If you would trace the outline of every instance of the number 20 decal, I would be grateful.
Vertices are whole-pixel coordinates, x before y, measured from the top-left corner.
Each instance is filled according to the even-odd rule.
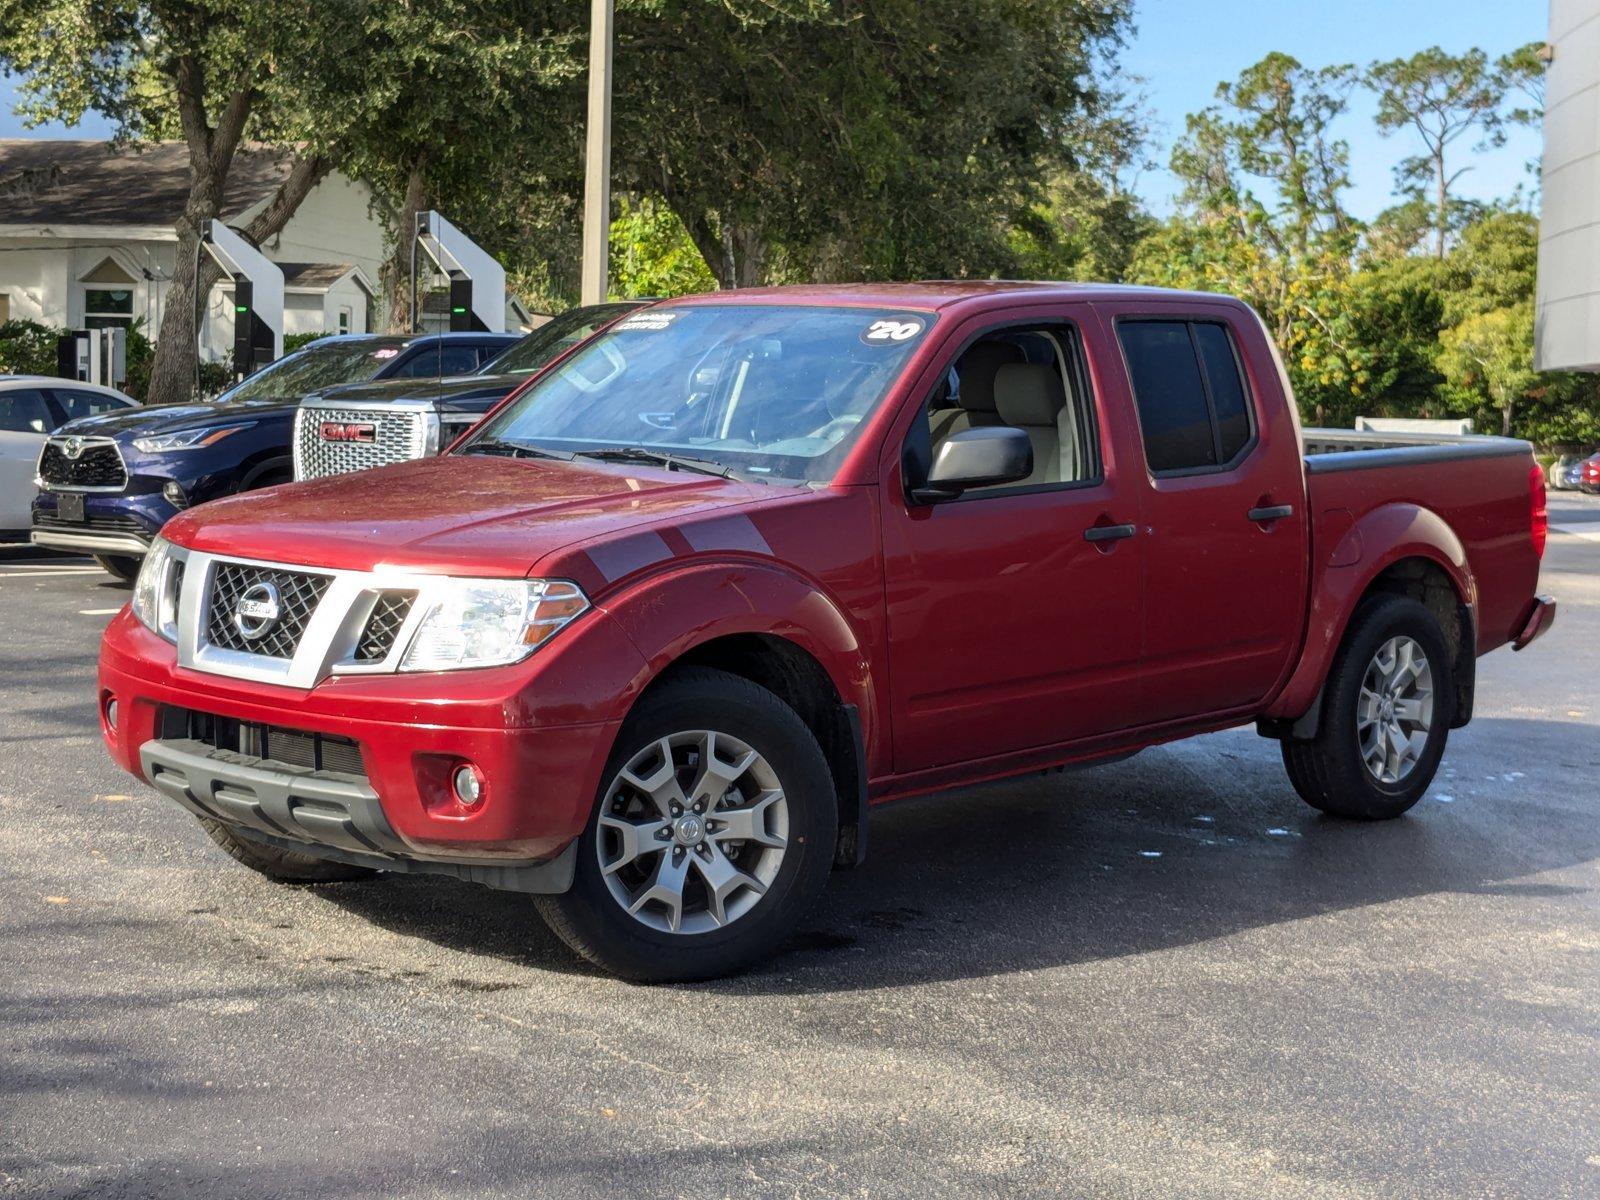
[[[922,321],[914,318],[884,319],[875,321],[862,332],[862,340],[870,344],[901,343],[910,340],[922,332],[924,325]]]

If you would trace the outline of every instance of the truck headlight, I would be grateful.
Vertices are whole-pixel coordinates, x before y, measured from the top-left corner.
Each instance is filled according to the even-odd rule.
[[[429,589],[427,610],[400,664],[403,671],[428,671],[501,665],[520,661],[590,606],[577,584],[556,580],[448,579]]]
[[[173,559],[170,544],[158,535],[152,542],[144,558],[134,586],[131,604],[134,615],[151,631],[170,641],[176,641],[177,608],[178,598],[171,584]]]

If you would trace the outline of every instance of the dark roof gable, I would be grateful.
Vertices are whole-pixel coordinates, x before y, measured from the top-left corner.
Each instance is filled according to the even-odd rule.
[[[185,144],[174,141],[115,151],[109,142],[94,140],[0,139],[0,225],[173,226],[181,215],[188,193],[189,157]],[[280,152],[241,148],[235,159],[222,209],[224,219],[233,218],[271,194],[291,169],[291,159]]]

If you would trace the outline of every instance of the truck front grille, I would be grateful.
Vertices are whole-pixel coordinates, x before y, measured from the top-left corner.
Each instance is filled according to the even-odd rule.
[[[381,662],[388,656],[416,598],[414,591],[389,591],[380,596],[362,632],[354,658],[360,662]]]
[[[422,408],[387,406],[355,407],[323,407],[304,403],[296,414],[294,453],[296,479],[311,479],[364,470],[425,457],[438,451],[438,417]]]
[[[162,737],[191,739],[216,749],[230,751],[261,759],[274,766],[290,766],[367,777],[358,742],[343,737],[237,720],[189,709],[170,707],[162,710]]]
[[[39,461],[39,477],[48,488],[71,490],[121,491],[127,485],[128,475],[118,447],[109,439],[91,439],[75,437],[55,437],[46,442]]]
[[[218,648],[285,660],[292,659],[308,624],[331,580],[326,575],[219,561],[215,568],[205,626],[208,641]],[[270,619],[247,620],[238,609],[247,598],[276,603],[277,615]]]

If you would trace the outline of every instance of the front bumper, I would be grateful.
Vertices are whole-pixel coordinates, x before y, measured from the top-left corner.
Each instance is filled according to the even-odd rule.
[[[67,524],[58,520],[58,493],[46,491],[39,494],[34,501],[30,539],[34,545],[81,553],[142,557],[163,525],[177,510],[159,494],[85,494],[84,499],[84,522]]]
[[[174,649],[124,610],[105,631],[100,662],[100,712],[103,737],[117,762],[192,810],[278,845],[393,870],[442,870],[478,881],[529,890],[536,878],[527,871],[562,855],[587,825],[605,765],[632,691],[626,681],[644,666],[615,623],[595,612],[563,656],[542,654],[514,667],[437,674],[336,676],[305,690],[180,668]],[[234,721],[347,739],[358,745],[365,777],[310,772],[187,741],[166,720],[174,709],[204,713]],[[486,781],[483,803],[467,812],[447,793],[450,769],[463,761],[476,765]],[[603,686],[616,709],[601,713],[588,689]],[[609,685],[600,663],[619,673]]]
[[[142,772],[155,788],[199,816],[219,821],[245,837],[315,856],[386,870],[447,874],[503,889],[537,893],[560,893],[571,887],[577,842],[571,842],[566,851],[546,861],[524,864],[474,860],[447,853],[420,851],[407,845],[390,826],[377,795],[365,780],[286,764],[275,764],[187,739],[160,739],[145,742],[139,750]]]

